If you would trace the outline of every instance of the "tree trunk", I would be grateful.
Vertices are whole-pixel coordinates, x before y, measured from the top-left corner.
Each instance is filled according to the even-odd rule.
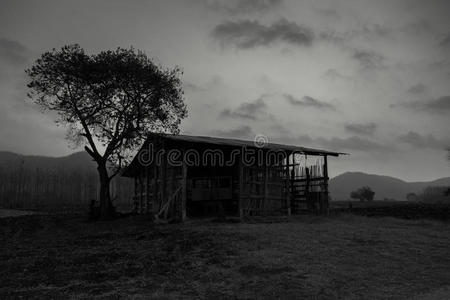
[[[115,214],[114,208],[111,202],[110,191],[110,179],[107,172],[106,163],[98,163],[97,169],[99,173],[100,185],[100,219],[105,220],[114,218]]]

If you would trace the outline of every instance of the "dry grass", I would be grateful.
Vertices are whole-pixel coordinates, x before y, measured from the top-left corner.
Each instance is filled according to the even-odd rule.
[[[0,219],[0,237],[3,246],[0,250],[0,299],[24,297],[49,298],[154,298],[166,299],[183,298],[252,299],[256,298],[357,299],[408,299],[419,294],[418,299],[433,299],[434,295],[448,294],[450,278],[450,224],[433,221],[372,218],[344,215],[327,218],[307,216],[293,218],[288,222],[267,224],[229,223],[214,223],[206,221],[192,221],[184,224],[162,225],[154,226],[142,217],[127,218],[110,222],[87,223],[78,217],[34,216]]]

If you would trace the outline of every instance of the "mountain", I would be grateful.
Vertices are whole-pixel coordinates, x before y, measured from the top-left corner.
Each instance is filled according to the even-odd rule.
[[[450,186],[450,177],[441,178],[433,181],[425,182],[407,182],[397,178],[386,176],[362,173],[363,172],[346,172],[329,180],[329,188],[331,196],[334,200],[346,200],[350,198],[350,193],[355,190],[363,186],[369,186],[375,193],[375,199],[380,200],[385,199],[406,200],[406,195],[409,193],[414,193],[418,194],[422,192],[425,187],[432,186]]]
[[[11,152],[0,151],[0,168],[7,169],[23,168],[25,170],[57,170],[74,171],[76,170],[85,172],[86,171],[95,171],[96,164],[86,152],[77,152],[67,156],[59,157],[36,156],[32,155],[22,155]]]

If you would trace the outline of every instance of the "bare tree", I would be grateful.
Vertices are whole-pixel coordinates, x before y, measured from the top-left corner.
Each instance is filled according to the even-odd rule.
[[[142,52],[132,48],[103,51],[94,55],[88,55],[78,44],[64,46],[59,50],[54,49],[43,54],[30,69],[26,70],[30,80],[28,84],[30,91],[29,95],[43,110],[56,111],[59,117],[56,122],[67,127],[67,139],[75,146],[85,145],[85,149],[97,164],[100,184],[101,219],[111,218],[114,213],[109,190],[110,181],[131,158],[131,153],[136,150],[150,132],[163,132],[178,133],[181,120],[187,116],[181,84],[179,68],[166,69],[156,64]],[[108,169],[108,164],[116,167],[112,171]]]

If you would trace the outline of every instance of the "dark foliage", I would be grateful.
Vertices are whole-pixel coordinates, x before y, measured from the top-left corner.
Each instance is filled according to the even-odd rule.
[[[100,193],[101,217],[108,218],[113,212],[109,191],[109,182],[131,158],[132,153],[139,147],[150,132],[163,132],[178,133],[181,120],[187,115],[181,84],[179,68],[165,69],[155,63],[142,52],[132,48],[103,51],[94,55],[88,55],[79,45],[73,44],[43,54],[27,72],[30,79],[28,86],[30,90],[29,96],[44,110],[56,111],[59,116],[57,123],[64,125],[68,128],[67,139],[76,146],[85,145],[85,149],[96,162],[101,184]],[[107,165],[115,166],[115,171],[109,173]]]
[[[355,191],[351,192],[350,197],[353,199],[357,199],[361,201],[372,201],[374,198],[375,193],[370,187],[366,186]]]

